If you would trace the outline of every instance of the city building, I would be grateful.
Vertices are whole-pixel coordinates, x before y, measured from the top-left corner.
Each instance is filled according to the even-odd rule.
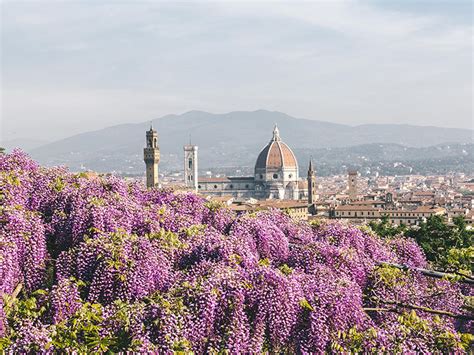
[[[444,215],[446,212],[445,208],[425,206],[421,206],[414,209],[404,209],[400,208],[392,209],[386,209],[378,207],[374,207],[369,205],[341,205],[334,208],[333,214],[333,218],[340,219],[346,219],[353,223],[359,224],[365,222],[369,222],[372,220],[378,220],[387,215],[390,223],[397,225],[403,224],[408,226],[415,225],[419,225],[421,222],[434,215]]]
[[[281,140],[279,128],[275,126],[270,140],[258,154],[253,171],[253,176],[198,177],[198,147],[190,143],[184,146],[184,171],[165,176],[163,181],[158,181],[158,166],[160,159],[157,133],[152,127],[146,133],[146,146],[144,150],[144,159],[146,166],[146,184],[149,189],[161,185],[179,190],[192,190],[211,200],[219,201],[238,213],[249,212],[264,209],[278,209],[283,210],[293,217],[308,219],[343,219],[356,224],[362,224],[387,217],[389,222],[396,225],[402,224],[415,227],[433,215],[443,216],[447,223],[453,223],[454,219],[462,216],[471,229],[474,222],[474,175],[456,174],[450,173],[446,176],[403,175],[383,176],[366,171],[360,174],[355,170],[349,170],[347,174],[317,177],[312,159],[310,159],[306,178],[300,179],[297,159],[291,148]]]
[[[198,187],[198,146],[190,144],[184,146],[184,174],[185,186],[188,188],[192,188],[197,193]]]
[[[157,132],[151,125],[150,128],[146,133],[146,146],[144,149],[144,161],[146,165],[146,184],[147,188],[157,187],[159,182],[158,179],[158,168],[160,157],[160,153],[158,145],[158,137]]]
[[[286,200],[293,200],[306,199],[308,190],[306,181],[300,180],[297,160],[293,152],[288,145],[281,140],[278,127],[275,125],[272,138],[266,146],[262,149],[257,158],[254,170],[254,176],[240,177],[199,177],[197,184],[197,191],[205,195],[212,195],[216,196],[229,195],[240,198],[253,198],[261,200],[269,199]],[[188,151],[185,146],[185,158],[188,165],[190,155],[194,160],[197,164],[197,148],[192,155],[189,147]]]
[[[357,175],[358,175],[357,171],[353,170],[349,170],[348,173],[348,189],[349,201],[353,201],[357,200]]]
[[[232,203],[229,208],[239,214],[253,212],[262,210],[277,209],[282,211],[286,213],[291,217],[295,219],[304,220],[308,220],[308,206],[305,201],[285,200],[255,200],[255,201],[239,203]]]

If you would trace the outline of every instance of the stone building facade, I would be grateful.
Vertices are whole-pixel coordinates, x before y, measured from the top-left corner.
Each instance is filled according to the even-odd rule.
[[[184,175],[185,185],[187,188],[191,188],[195,191],[199,190],[198,189],[198,160],[197,156],[198,152],[198,146],[190,144],[184,146]]]
[[[242,177],[206,178],[200,177],[198,180],[198,192],[205,194],[218,196],[229,195],[239,198],[291,200],[306,199],[308,191],[307,185],[307,181],[299,179],[299,171],[296,157],[291,149],[281,140],[278,127],[275,125],[272,138],[266,146],[262,149],[257,158],[254,171],[254,176]]]
[[[158,168],[160,157],[160,153],[158,145],[158,135],[156,129],[155,131],[151,125],[150,128],[146,133],[146,146],[144,149],[144,160],[146,167],[146,184],[147,188],[152,188],[158,186],[159,182],[159,175]]]

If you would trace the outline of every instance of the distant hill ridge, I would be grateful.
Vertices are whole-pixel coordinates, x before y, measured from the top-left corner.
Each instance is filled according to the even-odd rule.
[[[376,143],[397,144],[409,147],[425,147],[448,143],[473,143],[473,131],[468,129],[425,127],[402,124],[368,124],[352,126],[315,120],[296,118],[280,112],[258,110],[252,112],[238,111],[221,114],[216,114],[200,111],[192,111],[179,115],[167,115],[153,120],[153,125],[158,131],[163,167],[181,162],[182,146],[188,142],[191,134],[192,143],[199,145],[200,166],[216,166],[210,163],[219,164],[232,158],[235,164],[250,164],[271,137],[273,126],[277,122],[283,140],[294,150],[345,147]],[[80,163],[87,166],[92,160],[104,162],[116,170],[123,170],[127,164],[141,163],[145,132],[149,128],[150,120],[142,123],[117,125],[94,131],[79,134],[44,145],[30,151],[33,157],[44,164],[64,164],[74,166]]]

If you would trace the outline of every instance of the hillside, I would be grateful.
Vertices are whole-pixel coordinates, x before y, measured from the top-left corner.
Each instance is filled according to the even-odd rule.
[[[161,165],[163,169],[175,169],[181,166],[182,146],[191,138],[193,143],[199,145],[201,167],[207,167],[233,165],[252,166],[259,151],[270,138],[273,125],[278,123],[283,140],[296,150],[327,148],[339,148],[383,142],[387,144],[391,143],[411,147],[426,147],[446,143],[471,143],[473,131],[469,130],[432,127],[421,127],[406,125],[371,125],[349,126],[320,121],[295,118],[282,113],[260,110],[252,112],[233,112],[225,114],[214,114],[198,111],[191,111],[181,115],[169,115],[153,120],[153,126],[158,130],[162,157]],[[101,130],[83,133],[54,142],[32,150],[31,155],[45,165],[65,164],[74,169],[84,168],[111,170],[124,172],[142,169],[141,162],[145,131],[149,128],[150,121],[139,124],[126,124],[105,128]]]

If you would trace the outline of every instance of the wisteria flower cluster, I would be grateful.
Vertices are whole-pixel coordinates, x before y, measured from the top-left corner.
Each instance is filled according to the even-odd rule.
[[[430,278],[415,271],[389,267],[387,263],[403,264],[413,268],[429,267],[420,248],[412,240],[401,237],[382,239],[369,230],[339,223],[312,224],[293,220],[280,210],[237,215],[223,206],[206,200],[192,193],[155,189],[148,190],[138,183],[130,183],[113,176],[100,176],[90,173],[73,174],[62,168],[43,168],[19,151],[0,157],[0,350],[19,352],[106,352],[135,351],[168,353],[177,351],[201,353],[218,352],[238,353],[411,352],[468,352],[472,336],[472,289],[455,281]]]

